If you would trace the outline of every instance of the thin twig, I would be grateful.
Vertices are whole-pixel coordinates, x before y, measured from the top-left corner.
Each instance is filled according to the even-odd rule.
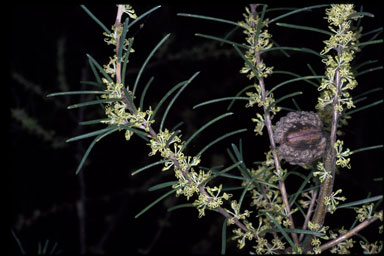
[[[357,234],[358,232],[374,222],[380,218],[377,215],[376,217],[372,217],[364,221],[354,228],[345,234],[340,236],[337,238],[321,246],[320,247],[321,252],[333,247],[338,244],[344,241]],[[382,214],[382,211],[379,213]]]
[[[313,193],[309,208],[308,209],[304,223],[303,228],[301,229],[306,230],[307,226],[313,210],[316,200],[318,192],[316,189]],[[301,242],[304,237],[304,233],[302,233],[299,238],[299,242],[300,240]]]
[[[175,166],[182,170],[183,175],[189,183],[194,182],[189,175],[188,170],[183,170],[180,165],[176,157],[171,153],[169,159],[173,161]],[[148,131],[149,135],[146,135],[150,138],[157,140],[157,134],[151,126],[150,124],[144,124],[144,126],[137,127],[144,130]],[[122,5],[118,5],[118,12],[115,24],[116,31],[120,27],[122,11]],[[116,82],[121,84],[121,66],[119,62],[117,62],[116,67]],[[127,97],[127,95],[123,95],[123,99],[127,105],[127,109],[132,112],[133,115],[137,113],[134,109]],[[235,225],[236,225],[240,228],[245,232],[251,232],[247,227],[236,218],[234,218]],[[223,208],[219,206],[215,209],[228,219],[233,217]],[[199,192],[202,194],[207,196],[208,201],[214,200],[210,198],[203,185],[199,185]],[[116,40],[116,53],[118,52],[119,40]],[[257,234],[253,233],[253,237],[257,238]]]
[[[271,120],[270,113],[266,106],[264,106],[265,125],[268,132],[271,149],[273,156],[276,170],[278,175],[282,174],[281,173],[281,165],[276,150],[276,146],[273,134],[272,124]],[[283,181],[279,180],[279,188],[287,214],[289,218],[290,222],[290,228],[294,229],[295,227],[292,217],[290,213],[291,211],[287,195],[285,184]],[[262,102],[265,101],[266,97],[265,83],[263,77],[259,77],[259,82],[261,89]],[[299,241],[296,233],[291,233],[292,238],[295,244],[298,245]],[[256,53],[256,63],[259,64],[261,63],[260,53],[258,50]],[[252,13],[256,18],[256,6],[251,4],[251,9]]]
[[[341,92],[341,78],[340,71],[341,70],[337,69],[335,75],[335,86],[337,90],[332,103],[333,110],[331,128],[331,133],[329,139],[328,147],[325,154],[324,163],[324,167],[326,170],[331,172],[331,177],[324,180],[321,185],[318,201],[317,207],[315,213],[313,217],[312,222],[321,226],[323,225],[327,211],[328,207],[325,203],[325,197],[329,196],[332,192],[335,178],[336,170],[336,152],[334,148],[334,145],[336,141],[337,125],[340,114],[336,107],[339,100],[339,96]],[[337,49],[337,54],[339,57],[342,53],[343,49],[340,45]]]

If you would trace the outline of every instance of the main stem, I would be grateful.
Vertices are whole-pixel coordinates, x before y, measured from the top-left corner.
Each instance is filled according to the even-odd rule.
[[[281,174],[281,166],[280,161],[277,154],[275,141],[274,139],[271,119],[269,110],[268,110],[267,106],[263,106],[264,112],[265,125],[267,129],[272,152],[274,160],[275,168],[280,178]],[[289,225],[291,229],[294,229],[295,227],[292,217],[290,213],[291,211],[287,195],[287,193],[284,181],[279,180],[279,189],[281,194],[285,209],[290,221]],[[266,97],[266,93],[264,80],[263,76],[258,78],[261,89],[262,102],[263,101],[265,102]],[[298,237],[296,233],[291,233],[292,238],[295,244],[299,246],[299,241]],[[257,15],[256,10],[257,5],[251,3],[251,11],[254,17],[258,16]],[[258,50],[256,53],[256,64],[260,64],[261,62],[260,52]],[[258,24],[252,24],[256,27]],[[261,20],[258,22],[262,22]]]
[[[336,69],[335,78],[335,85],[337,90],[332,103],[333,111],[332,117],[331,130],[328,146],[325,154],[324,161],[324,166],[326,170],[331,172],[331,177],[324,180],[321,186],[319,197],[317,203],[317,207],[314,215],[312,221],[315,224],[323,225],[327,211],[327,206],[324,199],[332,193],[335,178],[336,166],[336,152],[334,146],[336,139],[337,125],[340,114],[336,107],[337,103],[338,105],[340,91],[341,81],[340,71]],[[340,56],[342,52],[342,49],[340,45],[337,50],[337,54]]]
[[[276,144],[274,139],[271,119],[270,114],[265,105],[264,107],[265,125],[267,129],[269,137],[270,144],[276,170],[278,175],[281,176],[281,166],[280,161],[277,154],[276,148]],[[279,180],[279,189],[283,200],[284,206],[288,215],[290,222],[289,227],[294,230],[295,227],[292,216],[290,213],[291,211],[287,195],[287,193],[284,181]],[[260,88],[261,86],[262,99],[264,102],[266,95],[264,79],[261,76],[259,79]],[[298,237],[296,233],[291,233],[292,238],[295,244],[298,245],[299,241]],[[256,62],[260,64],[260,54],[258,51],[256,54]]]
[[[118,5],[118,10],[116,19],[115,23],[116,33],[118,34],[120,29],[121,19],[123,7],[122,5]],[[121,84],[121,62],[117,61],[116,68],[116,82]],[[157,140],[157,134],[152,127],[148,125],[150,127],[138,127],[144,130],[148,129],[149,134],[148,137]],[[234,220],[236,226],[240,228],[245,232],[251,232],[245,225],[236,218]],[[227,211],[227,210],[219,206],[215,209],[220,213],[226,218],[233,218]],[[133,113],[137,113],[136,112],[125,94],[123,97],[125,102],[127,105],[127,109]],[[180,164],[176,158],[172,153],[169,158],[174,162],[174,165],[181,169]],[[199,185],[199,193],[206,195],[209,199],[209,196],[205,189],[204,185]],[[189,175],[188,170],[182,170],[183,175],[190,183],[193,182]],[[118,36],[116,39],[116,55],[118,52],[120,39]],[[253,236],[256,240],[258,237],[256,233],[253,233]]]

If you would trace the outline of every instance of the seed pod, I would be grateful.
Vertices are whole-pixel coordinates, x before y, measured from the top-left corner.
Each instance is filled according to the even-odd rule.
[[[300,165],[302,166],[308,164],[321,157],[324,153],[327,141],[326,136],[322,129],[322,122],[320,119],[319,115],[313,112],[299,111],[297,112],[290,112],[276,123],[274,134],[275,141],[278,145],[279,143],[278,150],[279,155],[292,165]]]

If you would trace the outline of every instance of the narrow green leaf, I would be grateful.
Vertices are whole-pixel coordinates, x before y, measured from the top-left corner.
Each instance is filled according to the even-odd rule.
[[[104,138],[106,134],[110,134],[112,130],[113,131],[116,129],[111,129],[102,134],[98,135],[91,143],[87,149],[81,160],[75,173],[77,175],[80,171],[84,164],[90,152],[96,143],[97,142],[102,138]]]
[[[180,89],[172,99],[168,105],[166,109],[162,118],[160,126],[160,130],[163,130],[163,125],[167,116],[168,113],[173,104],[178,97],[181,93],[186,87],[186,86],[190,84],[191,82],[200,72],[196,72]]]
[[[152,13],[153,12],[161,7],[161,5],[159,5],[155,7],[142,14],[133,21],[133,22],[128,25],[127,29],[129,30],[129,28],[133,26],[133,25],[137,23],[145,17]]]
[[[244,181],[248,181],[248,178],[246,178],[242,176],[230,174],[225,173],[220,171],[212,170],[212,173],[216,175],[216,176],[211,177],[213,178],[218,177],[220,176],[228,178],[233,179]],[[235,168],[236,167],[237,167],[241,164],[236,164]],[[242,190],[245,187],[241,187]]]
[[[312,10],[313,9],[325,7],[329,6],[329,4],[321,4],[323,5],[318,5],[306,7],[298,9],[292,11],[276,17],[270,20],[268,24],[274,23],[275,22],[281,19],[291,15],[295,14],[299,12]]]
[[[250,47],[243,44],[237,43],[232,41],[217,37],[209,35],[199,33],[195,33],[195,36],[201,37],[217,41],[228,44],[232,45],[236,45],[237,46],[245,49],[249,49]]]
[[[66,95],[71,95],[88,94],[108,94],[111,92],[101,91],[67,91],[65,92],[60,92],[48,94],[47,97],[61,96]]]
[[[310,31],[317,32],[325,34],[329,36],[331,36],[334,34],[330,32],[325,30],[312,27],[306,26],[297,25],[284,23],[276,23],[277,26],[292,28],[297,29]]]
[[[221,244],[221,255],[225,255],[226,251],[226,236],[227,222],[227,218],[225,218],[223,223],[222,226]]]
[[[94,15],[93,14],[90,10],[83,5],[80,5],[81,8],[96,22],[107,34],[111,34],[111,32],[98,18]]]
[[[101,123],[102,121],[106,121],[110,119],[108,118],[104,118],[100,119],[96,119],[92,120],[84,121],[79,122],[79,125],[88,125]]]
[[[20,252],[22,255],[26,255],[26,253],[24,249],[20,240],[12,229],[11,230],[12,235],[16,242],[19,248]]]
[[[311,72],[313,76],[317,76],[317,74],[310,64],[308,62],[307,66]],[[320,85],[321,82],[321,79],[317,79],[317,81]]]
[[[291,99],[296,108],[296,110],[301,111],[301,108],[300,107],[294,98]]]
[[[173,132],[174,131],[181,126],[184,122],[182,121],[178,123],[173,127],[171,128],[170,132]]]
[[[293,249],[294,251],[298,252],[297,249],[296,245],[293,242],[287,233],[275,219],[275,218],[272,217],[270,213],[266,212],[265,213],[274,223],[278,229],[282,234],[287,241]]]
[[[348,16],[347,19],[351,19],[352,18],[357,17],[361,18],[365,16],[373,18],[374,16],[375,18],[374,14],[367,12],[358,12],[354,13]]]
[[[365,33],[362,34],[361,37],[367,36],[368,35],[373,34],[378,32],[379,34],[383,29],[383,27],[379,27],[381,28],[374,29]]]
[[[206,101],[198,104],[194,106],[193,105],[193,109],[195,109],[202,106],[218,102],[230,100],[249,100],[249,97],[243,97],[236,96],[232,97],[227,97],[219,98],[211,100]]]
[[[374,146],[366,147],[354,150],[351,151],[352,154],[355,154],[356,153],[365,151],[370,150],[381,148],[384,146],[382,145],[378,145]]]
[[[156,106],[151,117],[151,121],[152,120],[154,119],[156,114],[160,108],[161,106],[170,95],[179,88],[183,86],[187,83],[187,80],[179,83],[174,86],[164,95]]]
[[[269,109],[278,103],[288,98],[303,94],[301,91],[297,91],[299,92],[295,92],[284,96],[280,98],[271,104],[267,107],[267,111],[269,111]]]
[[[125,86],[123,86],[123,88],[124,94],[129,103],[128,107],[129,109],[129,105],[132,109],[130,109],[130,111],[134,110],[132,111],[137,112],[137,109],[133,101],[133,98],[132,97]]]
[[[356,66],[354,66],[354,68],[356,71],[360,69],[361,67],[371,64],[376,63],[379,61],[377,60],[370,60],[363,62]]]
[[[149,61],[154,54],[157,50],[168,38],[171,34],[170,33],[166,35],[153,49],[144,62],[141,68],[140,69],[135,81],[133,88],[133,95],[135,95],[135,92],[139,81],[143,71]]]
[[[45,255],[48,247],[49,241],[48,239],[47,239],[43,248],[42,253],[44,255]]]
[[[166,162],[166,160],[162,160],[155,162],[138,169],[130,174],[132,175],[132,176],[137,174],[145,170],[157,165],[160,165]]]
[[[283,49],[281,49],[279,50],[283,53],[282,54],[289,58],[292,56],[288,53],[288,52]],[[275,45],[277,47],[281,47],[279,43],[278,45],[278,42],[271,38],[270,39],[272,43],[272,45]]]
[[[126,36],[128,29],[129,18],[126,18],[124,24],[122,34],[120,38],[118,51],[117,60],[118,63],[121,63],[121,59],[122,55],[124,42],[126,38]]]
[[[157,199],[146,207],[135,216],[135,218],[137,218],[147,211],[162,200],[165,199],[165,198],[173,193],[175,193],[177,189],[172,189],[174,190],[169,191]]]
[[[109,126],[103,129],[98,130],[84,134],[70,138],[71,139],[66,140],[66,142],[72,142],[74,141],[83,139],[99,135],[100,134],[104,133],[115,128],[117,126],[113,125],[111,126]]]
[[[254,36],[255,41],[257,41],[259,36],[260,31],[263,24],[261,23],[263,22],[265,13],[267,6],[268,5],[264,4],[263,7],[260,17],[259,21],[256,28],[255,38]]]
[[[105,85],[104,84],[92,81],[80,81],[80,84],[92,85],[96,86],[100,88],[105,88]]]
[[[303,77],[300,75],[292,72],[280,70],[275,70],[274,69],[273,74],[285,74],[293,76],[297,78]],[[317,85],[316,83],[309,80],[303,80],[306,82],[312,85],[317,88],[318,87],[318,83]],[[313,75],[313,76],[317,76],[314,72]],[[319,84],[320,82],[317,78],[318,82]],[[309,63],[308,65],[310,66]]]
[[[134,38],[132,38],[128,41],[130,41],[125,55],[123,60],[123,64],[121,74],[121,81],[124,86],[125,83],[125,75],[128,61],[129,57],[132,47],[134,40]]]
[[[140,98],[140,105],[139,105],[141,110],[143,110],[143,105],[145,96],[148,89],[154,79],[154,77],[152,76],[147,83],[144,88]]]
[[[233,47],[234,47],[236,51],[246,63],[247,64],[249,68],[251,68],[255,76],[255,78],[259,80],[258,72],[254,66],[244,55],[236,45],[233,45]]]
[[[120,101],[123,99],[117,98],[112,98],[108,99],[102,99],[98,100],[90,101],[85,102],[71,105],[66,108],[68,109],[72,109],[82,107],[93,105],[95,105],[101,103],[110,103],[116,101]]]
[[[241,28],[245,28],[244,27],[236,22],[224,19],[216,18],[208,16],[198,15],[186,13],[177,13],[177,16],[181,16],[186,17],[195,18],[209,20],[223,23],[230,24]]]
[[[103,74],[103,76],[109,81],[107,82],[113,83],[113,80],[112,79],[105,71],[100,65],[91,55],[87,54],[86,54],[88,58],[92,61],[95,66],[99,71],[99,72]]]
[[[169,187],[177,183],[177,181],[170,181],[168,182],[161,183],[153,186],[152,185],[149,189],[148,187],[148,191],[153,191],[168,187]]]
[[[305,180],[302,183],[298,190],[291,198],[291,200],[289,200],[289,205],[292,207],[294,203],[298,197],[302,192],[304,188],[308,183],[312,176],[313,172],[310,172],[307,176]]]
[[[285,81],[281,83],[280,83],[272,88],[266,95],[267,96],[269,95],[274,91],[284,85],[298,81],[303,80],[316,79],[320,78],[324,78],[326,76],[303,76],[305,77],[296,78]]]
[[[215,144],[224,139],[230,136],[243,132],[247,131],[247,129],[240,129],[229,133],[227,133],[219,137],[205,146],[196,156],[198,157],[202,155],[205,151]]]
[[[232,144],[231,142],[231,146],[235,155],[237,159],[237,160],[242,162],[240,170],[242,174],[245,178],[250,179],[251,177],[251,176],[244,162],[243,156],[240,152],[240,151],[233,142]]]
[[[267,12],[280,11],[285,10],[283,11],[290,10],[296,10],[299,8],[289,7],[278,7],[276,8],[270,8],[265,11]]]
[[[91,59],[89,57],[88,61],[93,74],[94,74],[95,80],[96,78],[97,84],[103,85],[101,86],[105,88],[105,85],[103,84],[99,74],[96,69],[95,65]]]
[[[223,39],[226,40],[235,32],[241,27],[235,27],[229,31],[224,37]],[[224,44],[223,42],[220,42],[220,46],[221,48]]]
[[[168,212],[179,209],[183,208],[192,207],[196,207],[191,203],[183,203],[185,204],[181,204],[168,208],[167,210]]]
[[[212,176],[204,181],[203,183],[206,184],[212,180],[213,179],[219,176],[227,177],[235,179],[243,180],[247,180],[247,179],[240,176],[232,175],[225,173],[233,169],[238,167],[238,166],[242,164],[242,161],[239,161],[224,169],[220,171],[214,170],[213,168],[209,169],[212,173],[216,175],[217,176]]]
[[[238,97],[246,91],[252,88],[255,88],[254,85],[250,85],[246,87],[239,91],[235,96],[236,97]],[[227,108],[227,110],[228,112],[236,100],[236,98],[234,98],[230,103]]]
[[[383,199],[383,195],[379,195],[379,196],[372,197],[364,199],[351,202],[339,205],[337,208],[339,209],[341,208],[345,208],[360,205],[366,204],[372,202],[377,201],[381,199]]]
[[[142,138],[143,139],[148,142],[149,142],[148,135],[147,133],[141,130],[139,130],[129,126],[130,125],[122,125],[119,127],[130,131],[131,131]]]
[[[344,113],[341,115],[344,116],[350,115],[355,113],[366,109],[377,105],[383,103],[383,100],[378,100],[380,101],[376,101],[372,103],[355,109]]]
[[[241,195],[239,199],[239,209],[241,209],[242,203],[244,199],[245,195],[247,192],[251,184],[255,181],[257,177],[255,176],[256,177],[252,177],[252,179],[248,180],[245,187],[244,188]]]
[[[371,68],[358,72],[355,76],[356,77],[360,76],[364,74],[378,70],[384,69],[383,68],[383,66],[377,66],[379,67]]]
[[[273,48],[266,49],[261,51],[261,53],[265,53],[270,51],[281,50],[289,50],[302,52],[309,53],[313,54],[321,58],[325,58],[324,56],[317,52],[311,49],[307,48],[288,47],[287,47],[271,47]]]
[[[358,43],[352,46],[353,47],[358,47],[374,44],[378,44],[383,42],[383,39],[378,39],[380,40],[375,40],[369,41]]]
[[[232,112],[228,112],[228,113],[223,114],[215,118],[204,125],[191,135],[190,137],[185,143],[182,147],[180,151],[183,151],[190,142],[199,134],[204,130],[214,123],[224,118],[233,114]]]

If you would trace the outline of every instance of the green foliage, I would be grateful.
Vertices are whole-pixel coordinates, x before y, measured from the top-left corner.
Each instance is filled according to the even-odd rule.
[[[150,105],[144,111],[144,98],[153,81],[153,76],[146,84],[141,95],[137,96],[137,87],[144,71],[150,60],[171,35],[166,35],[154,46],[140,68],[131,89],[125,77],[130,54],[135,52],[132,47],[134,37],[128,37],[130,27],[160,7],[153,8],[138,17],[130,5],[118,5],[117,21],[110,32],[85,6],[81,6],[93,20],[103,28],[106,43],[113,46],[115,50],[107,65],[101,65],[91,56],[87,54],[95,81],[87,81],[88,84],[103,85],[102,91],[81,91],[52,93],[47,96],[82,94],[101,95],[101,99],[91,100],[68,106],[69,109],[102,104],[106,117],[79,123],[85,125],[100,123],[107,124],[105,128],[73,137],[68,142],[96,136],[91,143],[80,162],[75,174],[80,171],[96,142],[116,131],[125,131],[125,138],[128,142],[134,134],[140,136],[150,148],[149,156],[160,154],[161,159],[134,171],[133,176],[152,167],[162,165],[162,171],[172,172],[172,179],[150,187],[149,191],[165,189],[163,194],[139,212],[134,218],[139,217],[163,200],[174,193],[178,196],[182,195],[193,202],[172,207],[168,211],[191,206],[197,209],[199,219],[209,211],[217,212],[225,217],[221,232],[221,254],[226,253],[227,229],[232,231],[232,239],[236,240],[238,249],[242,249],[249,243],[256,254],[275,253],[317,253],[332,248],[333,252],[349,252],[354,240],[342,241],[335,244],[325,243],[321,240],[335,239],[345,233],[342,227],[335,227],[339,233],[335,233],[324,224],[325,214],[348,209],[352,206],[364,204],[361,208],[355,210],[360,221],[375,221],[383,216],[368,203],[380,200],[383,196],[375,196],[353,202],[339,203],[348,199],[340,195],[342,189],[332,191],[337,166],[351,168],[349,156],[355,153],[383,147],[383,145],[366,147],[352,151],[348,149],[343,150],[343,141],[336,138],[336,133],[345,118],[356,112],[381,104],[382,100],[358,108],[353,104],[365,99],[367,95],[378,90],[367,91],[353,98],[350,91],[358,85],[356,77],[382,68],[382,66],[355,73],[351,67],[356,53],[364,46],[382,43],[382,39],[359,42],[361,36],[351,23],[364,16],[373,17],[369,12],[355,12],[353,4],[334,4],[325,10],[326,18],[330,25],[328,31],[313,27],[275,22],[290,15],[327,6],[319,5],[296,9],[274,18],[269,18],[271,11],[266,4],[260,5],[251,4],[250,8],[245,7],[244,20],[238,22],[195,14],[179,13],[182,17],[201,19],[226,24],[242,30],[245,35],[245,43],[228,40],[229,36],[221,37],[197,33],[196,36],[230,45],[245,63],[239,72],[253,83],[240,90],[236,96],[214,99],[195,105],[194,109],[218,102],[232,100],[230,108],[235,100],[247,100],[246,108],[257,106],[256,117],[250,119],[257,124],[254,130],[257,135],[267,134],[270,148],[265,154],[265,160],[257,162],[254,169],[246,165],[241,139],[238,145],[232,143],[226,152],[233,163],[224,169],[199,166],[210,147],[229,137],[247,131],[243,129],[225,133],[203,147],[195,156],[186,154],[190,142],[208,128],[216,127],[218,122],[234,114],[230,112],[219,115],[204,124],[185,140],[181,139],[182,131],[177,129],[179,125],[170,130],[166,128],[165,121],[172,106],[189,84],[193,83],[200,72],[194,73],[190,78],[175,85],[169,89],[154,108]],[[272,120],[282,110],[290,109],[282,105],[286,99],[291,99],[296,108],[300,109],[295,97],[304,93],[295,89],[276,99],[274,94],[282,90],[284,85],[304,81],[320,92],[316,108],[325,123],[332,132],[327,136],[328,148],[322,159],[300,168],[313,170],[307,175],[302,175],[286,164],[278,153]],[[266,54],[275,51],[296,51],[309,54],[325,64],[324,71],[315,71],[309,63],[308,68],[312,75],[302,75],[283,70],[275,70],[273,66],[267,66],[263,59]],[[312,49],[300,47],[280,46],[274,43],[268,27],[276,25],[284,28],[303,30],[308,33],[317,32],[329,37],[320,53]],[[304,179],[295,191],[287,190],[289,173]],[[296,77],[271,86],[269,77],[281,74]],[[48,138],[50,134],[39,129],[36,123],[30,122],[28,128]],[[161,118],[159,113],[163,105],[174,92],[173,97],[167,104]],[[375,61],[369,61],[359,65],[356,70]],[[365,245],[365,250],[378,250]],[[313,207],[317,198],[318,204],[316,211]],[[357,108],[348,112],[344,108]],[[158,132],[154,127],[159,122]],[[310,221],[312,210],[315,216]],[[241,192],[231,194],[229,190]],[[129,16],[123,21],[124,13]],[[305,214],[305,207],[310,207]],[[314,79],[320,83],[310,81]]]

